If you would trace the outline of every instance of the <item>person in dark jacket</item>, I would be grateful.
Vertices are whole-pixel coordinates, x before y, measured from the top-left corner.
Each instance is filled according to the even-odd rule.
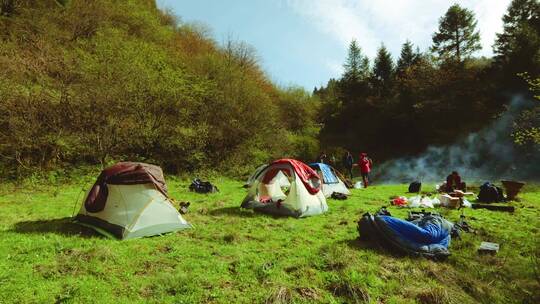
[[[352,154],[348,151],[346,151],[346,152],[344,155],[342,160],[344,168],[346,169],[346,173],[348,173],[352,181],[353,177],[353,172],[352,172],[354,161]]]
[[[452,192],[455,190],[459,190],[466,191],[466,184],[462,181],[460,176],[457,171],[453,171],[450,175],[447,176],[446,181],[446,192]]]

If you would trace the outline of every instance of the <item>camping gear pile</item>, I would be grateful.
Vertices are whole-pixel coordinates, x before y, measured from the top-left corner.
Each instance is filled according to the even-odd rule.
[[[417,195],[419,196],[415,196],[408,199],[408,207],[413,208],[433,208],[438,205],[440,205],[440,201],[436,198],[432,198],[428,196],[422,195]]]
[[[438,259],[443,259],[451,255],[448,249],[452,235],[458,236],[458,229],[450,222],[445,219],[439,214],[426,212],[414,213],[410,213],[406,221],[393,217],[384,207],[375,214],[365,213],[358,222],[358,230],[361,239],[377,242],[382,246],[390,250],[405,254],[428,257]]]
[[[501,202],[505,201],[504,193],[502,188],[496,186],[489,182],[486,182],[480,186],[480,191],[478,197],[478,201],[485,203]]]
[[[502,183],[507,192],[507,196],[505,198],[503,189],[489,182],[486,182],[480,186],[480,190],[476,201],[481,202],[472,204],[472,209],[484,209],[496,211],[514,212],[515,208],[513,206],[493,205],[491,203],[496,203],[507,202],[511,200],[515,200],[517,195],[522,187],[526,184],[525,183],[513,181],[503,180]]]
[[[415,208],[434,208],[440,206],[450,208],[458,208],[465,207],[470,208],[472,205],[463,195],[459,197],[455,197],[448,194],[441,194],[436,197],[431,197],[428,195],[419,195],[408,198],[403,196],[395,197],[390,200],[391,205],[400,207]]]
[[[107,236],[113,236],[120,239],[128,239],[156,235],[192,227],[189,223],[185,221],[169,199],[163,173],[160,167],[144,163],[128,162],[121,162],[103,170],[92,187],[74,220],[81,225],[87,226]]]

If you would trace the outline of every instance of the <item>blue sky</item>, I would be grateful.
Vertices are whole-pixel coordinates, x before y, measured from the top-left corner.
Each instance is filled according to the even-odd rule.
[[[401,45],[407,38],[425,51],[431,44],[431,36],[438,26],[438,20],[446,11],[451,4],[457,3],[474,11],[477,17],[483,48],[477,55],[491,56],[495,33],[501,31],[502,27],[501,19],[511,0],[466,0],[458,1],[434,0],[241,0],[158,0],[158,5],[162,8],[170,9],[181,18],[182,22],[193,22],[205,24],[211,31],[211,35],[218,43],[222,43],[230,37],[246,42],[255,48],[262,67],[275,83],[283,86],[294,85],[302,86],[310,91],[316,86],[324,85],[332,77],[339,77],[342,72],[342,65],[345,59],[349,42],[353,39],[357,40],[366,55],[372,58],[383,41],[396,61]]]

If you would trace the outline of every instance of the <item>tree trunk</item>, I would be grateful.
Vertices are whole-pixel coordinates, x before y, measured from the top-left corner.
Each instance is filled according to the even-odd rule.
[[[459,31],[459,27],[456,27],[455,33],[456,47],[456,53],[457,61],[460,62],[461,62],[460,55],[460,46]]]

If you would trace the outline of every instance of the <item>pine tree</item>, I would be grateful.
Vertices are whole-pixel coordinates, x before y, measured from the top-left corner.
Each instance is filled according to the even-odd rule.
[[[503,17],[503,32],[498,34],[493,48],[495,55],[496,64],[502,71],[504,85],[513,89],[526,89],[525,82],[516,74],[526,72],[534,78],[540,76],[540,3],[536,0],[513,0],[510,5],[507,12]]]
[[[540,2],[533,0],[513,0],[510,5],[507,12],[503,17],[503,33],[498,33],[494,47],[494,52],[498,56],[504,56],[512,51],[512,49],[516,47],[516,40],[522,32],[524,28],[530,28],[533,30],[540,31]]]
[[[376,80],[381,83],[386,84],[390,82],[394,72],[394,65],[390,54],[386,48],[383,43],[378,50],[376,58],[374,59],[374,63],[373,74]]]
[[[418,54],[416,54],[413,50],[413,45],[408,39],[402,46],[401,50],[400,57],[397,62],[397,65],[396,72],[400,74],[404,72],[405,70],[413,65],[418,58]]]
[[[344,65],[345,70],[343,75],[343,79],[347,81],[359,81],[364,79],[368,76],[369,72],[369,59],[362,54],[361,48],[357,44],[356,40],[352,40],[349,46],[348,56]]]
[[[481,49],[479,32],[476,29],[477,22],[473,12],[465,8],[460,7],[457,3],[449,8],[444,16],[440,18],[438,31],[432,37],[433,42],[432,51],[437,53],[442,59],[453,59],[458,62],[461,62],[463,58],[466,58],[476,51]]]

